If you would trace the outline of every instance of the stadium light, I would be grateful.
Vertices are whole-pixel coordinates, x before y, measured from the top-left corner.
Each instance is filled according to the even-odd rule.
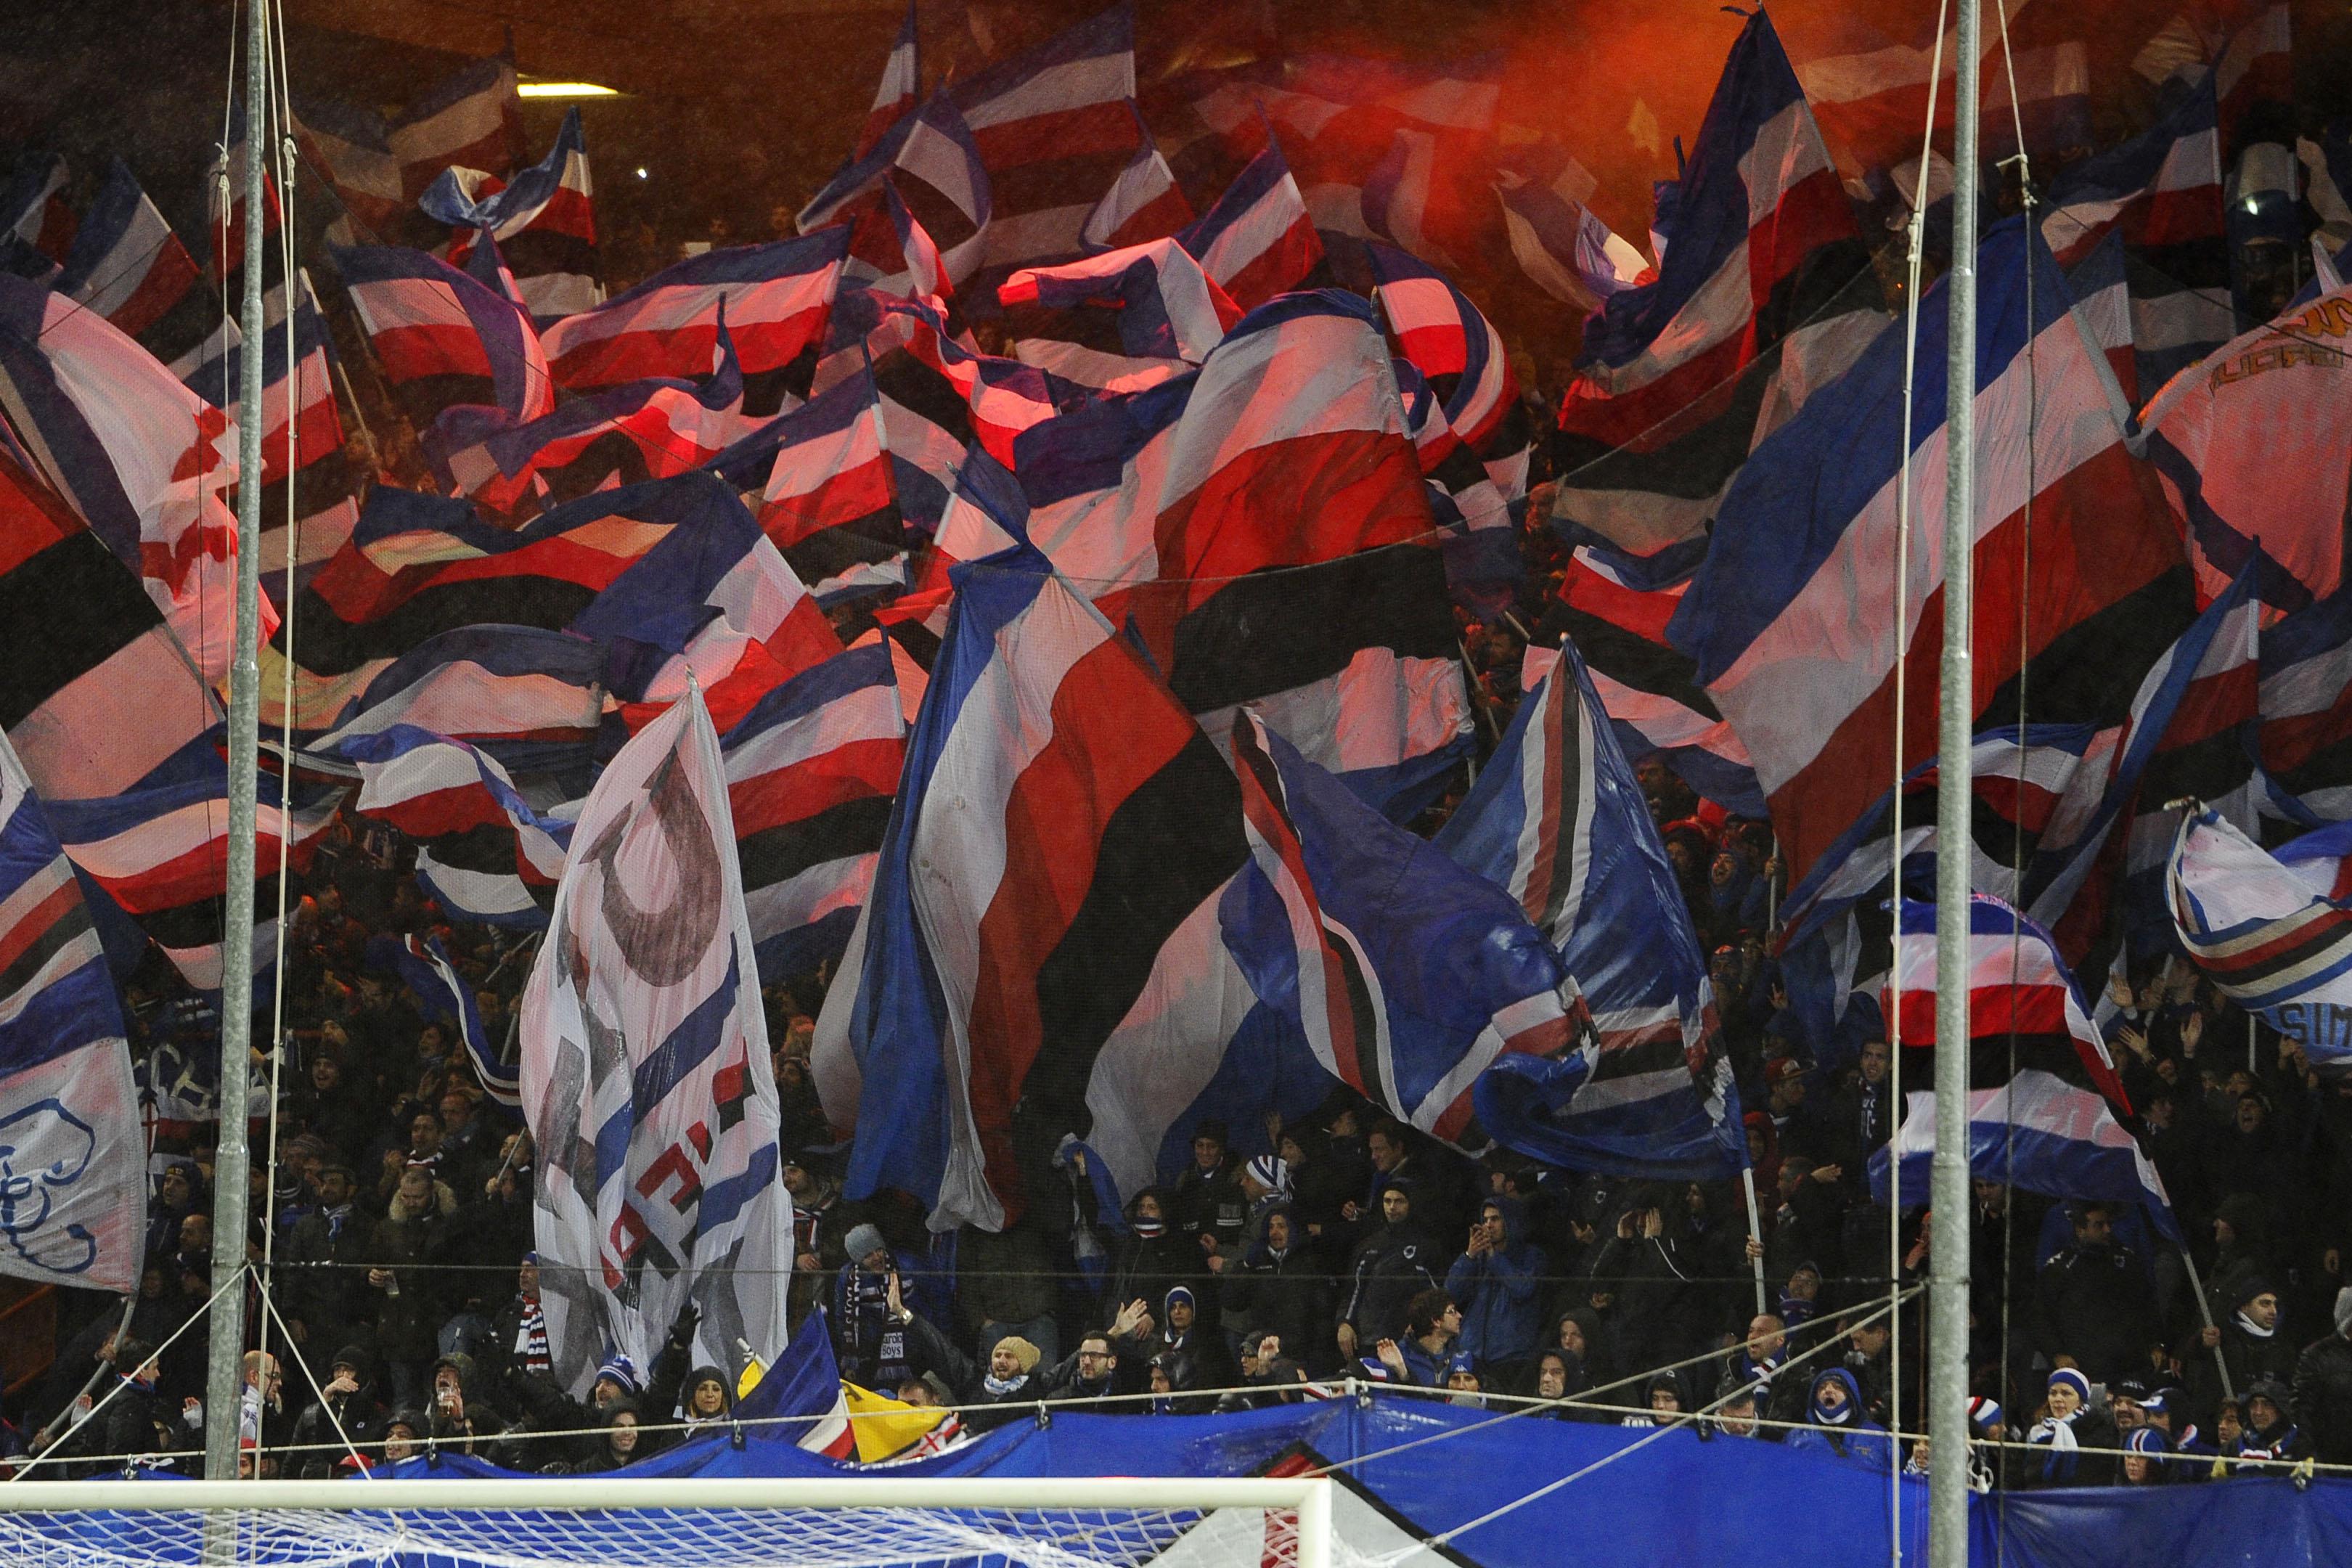
[[[616,89],[598,84],[578,81],[520,81],[517,87],[518,96],[526,99],[549,100],[578,100],[608,98],[620,96]]]

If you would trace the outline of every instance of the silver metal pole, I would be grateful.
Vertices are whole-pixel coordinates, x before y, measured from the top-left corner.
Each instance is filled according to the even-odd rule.
[[[1759,1252],[1752,1260],[1758,1316],[1769,1312],[1763,1259],[1760,1249],[1762,1246],[1759,1209],[1753,1168],[1751,1164],[1744,1166],[1741,1173],[1745,1194],[1750,1237],[1759,1247]]]
[[[1956,65],[1952,258],[1948,280],[1947,411],[1947,487],[1943,543],[1944,638],[1940,668],[1938,728],[1936,1125],[1930,1189],[1929,1328],[1927,1397],[1930,1452],[1929,1561],[1932,1568],[1967,1568],[1969,1538],[1968,1332],[1970,1226],[1968,1157],[1969,885],[1972,787],[1972,560],[1975,515],[1973,418],[1976,374],[1978,184],[1980,38],[1979,0],[1958,0]]]
[[[2183,1246],[2178,1248],[2186,1268],[2203,1328],[2213,1329],[2215,1324],[2210,1309],[2210,1303],[2199,1270],[2188,1248]],[[2234,1402],[2237,1396],[2226,1357],[2217,1342],[2212,1352],[2225,1398]]]
[[[244,243],[239,406],[238,549],[227,733],[228,816],[221,984],[221,1047],[213,1276],[216,1291],[246,1267],[248,1196],[247,1092],[253,998],[251,959],[254,923],[258,719],[257,642],[262,486],[265,179],[268,91],[268,0],[248,0],[245,47]],[[205,1478],[234,1481],[237,1473],[243,1342],[243,1292],[236,1289],[219,1296],[211,1309],[205,1405]]]

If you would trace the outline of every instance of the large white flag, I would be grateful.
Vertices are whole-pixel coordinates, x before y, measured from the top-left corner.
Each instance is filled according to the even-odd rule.
[[[559,1376],[582,1390],[603,1357],[624,1352],[644,1370],[686,1301],[701,1310],[696,1361],[738,1368],[740,1342],[767,1358],[783,1347],[793,1206],[779,1179],[779,1115],[721,757],[710,719],[696,689],[634,737],[605,769],[579,817],[547,932],[525,994],[520,1089],[538,1152],[535,1225],[551,1341]]]

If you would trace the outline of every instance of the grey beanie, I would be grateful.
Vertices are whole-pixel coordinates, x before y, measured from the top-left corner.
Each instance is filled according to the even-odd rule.
[[[2352,1285],[2340,1289],[2334,1304],[2333,1312],[2334,1321],[2338,1333],[2347,1338],[2352,1338]]]
[[[861,1224],[849,1230],[845,1246],[848,1258],[854,1262],[861,1261],[874,1251],[879,1249],[887,1250],[887,1240],[877,1227],[871,1224]]]

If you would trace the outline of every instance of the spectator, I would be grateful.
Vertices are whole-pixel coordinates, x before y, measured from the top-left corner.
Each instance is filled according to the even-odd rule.
[[[1192,1160],[1177,1182],[1171,1204],[1171,1215],[1181,1236],[1204,1251],[1223,1244],[1237,1250],[1244,1239],[1248,1210],[1239,1180],[1239,1163],[1229,1152],[1226,1123],[1217,1119],[1205,1119],[1196,1128],[1191,1142]]]
[[[1120,1359],[1114,1348],[1114,1335],[1097,1331],[1083,1334],[1071,1356],[1056,1366],[1047,1383],[1049,1399],[1101,1399],[1124,1391],[1119,1379]],[[1113,1324],[1116,1331],[1124,1324],[1129,1334],[1140,1324],[1124,1314]],[[1118,1406],[1108,1406],[1116,1414]]]
[[[1128,1205],[1129,1235],[1119,1243],[1111,1265],[1107,1301],[1116,1311],[1131,1302],[1159,1302],[1175,1285],[1192,1286],[1201,1272],[1202,1255],[1197,1244],[1180,1236],[1169,1220],[1166,1201],[1159,1188],[1144,1188]]]
[[[2049,1450],[2027,1473],[2027,1485],[2098,1484],[2107,1474],[2105,1456],[2093,1456],[2086,1467],[2083,1448],[2114,1448],[2116,1436],[2112,1424],[2091,1409],[2092,1386],[2088,1378],[2075,1367],[2060,1367],[2050,1373],[2042,1416],[2027,1433],[2026,1442]]]
[[[1383,1180],[1378,1195],[1382,1221],[1358,1242],[1346,1265],[1336,1333],[1342,1357],[1355,1357],[1360,1350],[1398,1336],[1406,1328],[1406,1310],[1415,1293],[1435,1286],[1435,1255],[1426,1232],[1414,1221],[1414,1189],[1400,1176]]]
[[[848,1259],[836,1274],[829,1319],[836,1363],[844,1378],[866,1386],[893,1386],[916,1371],[911,1363],[897,1263],[880,1229],[870,1224],[859,1224],[845,1238]]]
[[[569,1467],[570,1473],[587,1474],[617,1470],[645,1456],[640,1452],[642,1411],[634,1399],[620,1398],[604,1406],[601,1415],[602,1433],[588,1457]]]
[[[1760,1410],[1756,1394],[1751,1388],[1738,1387],[1719,1397],[1710,1428],[1703,1429],[1703,1435],[1711,1430],[1730,1437],[1748,1439],[1765,1439],[1775,1436],[1765,1431],[1759,1425]]]
[[[366,1271],[366,1285],[378,1295],[375,1320],[377,1347],[386,1363],[394,1405],[406,1409],[416,1405],[424,1398],[425,1364],[436,1352],[436,1331],[441,1321],[442,1281],[432,1267],[441,1260],[447,1217],[456,1205],[446,1188],[436,1185],[425,1167],[404,1169],[383,1220],[375,1226],[373,1253],[379,1265]]]
[[[2297,1360],[2292,1387],[2293,1402],[2318,1460],[2330,1464],[2352,1464],[2352,1286],[2339,1289],[2333,1306],[2334,1331],[2304,1349]]]
[[[373,1241],[373,1227],[358,1217],[356,1175],[347,1164],[332,1162],[320,1164],[316,1176],[316,1204],[293,1227],[279,1256],[289,1327],[298,1344],[308,1343],[313,1324],[327,1332],[340,1332],[362,1319],[367,1296],[363,1266],[370,1260]]]
[[[1821,1371],[1813,1380],[1808,1400],[1807,1425],[1790,1433],[1785,1445],[1791,1450],[1820,1450],[1861,1466],[1885,1472],[1890,1464],[1889,1438],[1884,1428],[1869,1418],[1863,1405],[1862,1392],[1852,1373],[1842,1366]]]
[[[2243,1421],[2240,1433],[2221,1449],[2234,1472],[2288,1467],[2312,1458],[2312,1444],[2294,1422],[2294,1406],[2285,1384],[2266,1375],[2249,1386],[2242,1396]]]
[[[329,1364],[330,1378],[320,1390],[320,1397],[308,1405],[297,1418],[292,1436],[291,1466],[302,1479],[324,1479],[342,1469],[351,1457],[343,1445],[363,1450],[382,1440],[385,1417],[383,1406],[374,1399],[371,1355],[355,1342],[337,1350]]]
[[[2074,1224],[2074,1245],[2058,1253],[2043,1267],[2037,1289],[2039,1325],[2035,1346],[2058,1364],[2078,1367],[2093,1381],[2118,1377],[2147,1364],[2147,1350],[2157,1340],[2147,1277],[2136,1253],[2114,1242],[2111,1207],[2095,1203],[2081,1205]]]
[[[1432,1289],[1414,1296],[1408,1310],[1408,1334],[1402,1342],[1386,1337],[1375,1344],[1378,1360],[1387,1376],[1401,1384],[1426,1388],[1443,1386],[1464,1324],[1460,1309],[1444,1289]]]
[[[1680,1380],[1673,1373],[1657,1373],[1646,1381],[1642,1403],[1647,1413],[1626,1415],[1620,1423],[1622,1426],[1645,1428],[1672,1426],[1684,1412],[1684,1394]]]
[[[473,1358],[461,1352],[445,1354],[434,1363],[432,1370],[432,1402],[429,1414],[430,1434],[436,1445],[468,1454],[477,1453],[477,1443],[486,1444],[504,1431],[507,1424],[477,1383]]]
[[[1781,1375],[1790,1355],[1785,1326],[1777,1314],[1758,1314],[1750,1320],[1743,1345],[1730,1356],[1722,1383],[1722,1390],[1745,1389],[1752,1394],[1758,1416],[1777,1421],[1794,1422],[1801,1419],[1805,1394],[1803,1380],[1794,1375]]]
[[[541,1294],[539,1257],[535,1251],[526,1252],[517,1271],[516,1292],[494,1318],[484,1358],[484,1370],[489,1387],[509,1389],[515,1378],[529,1374],[552,1376],[554,1370],[546,1317]]]
[[[1445,1287],[1461,1309],[1463,1350],[1481,1372],[1513,1377],[1538,1342],[1540,1305],[1538,1282],[1544,1267],[1540,1253],[1524,1238],[1524,1207],[1513,1197],[1495,1197],[1481,1205],[1478,1221],[1471,1228],[1465,1248],[1447,1272]]]
[[[2159,1429],[2143,1426],[2129,1432],[2122,1440],[2126,1451],[2120,1464],[2120,1483],[2128,1486],[2165,1485],[2178,1478],[2177,1467],[2172,1460],[2169,1442]]]
[[[1287,1352],[1310,1367],[1326,1371],[1336,1363],[1332,1350],[1328,1290],[1318,1262],[1295,1232],[1297,1210],[1278,1198],[1261,1204],[1252,1221],[1252,1243],[1235,1265],[1223,1271],[1219,1282],[1224,1328],[1244,1337],[1254,1332],[1276,1334]]]
[[[2235,1272],[2216,1284],[2216,1299],[2228,1315],[2224,1322],[2200,1330],[2197,1342],[2200,1349],[2182,1357],[2194,1393],[2202,1393],[2209,1403],[2219,1392],[2212,1380],[2220,1374],[2212,1355],[2217,1347],[2227,1367],[2231,1384],[2242,1390],[2264,1378],[2273,1378],[2284,1384],[2294,1377],[2298,1361],[2295,1347],[2281,1331],[2282,1310],[2279,1299],[2266,1277],[2249,1267]]]
[[[1180,1285],[1170,1288],[1162,1300],[1156,1335],[1149,1333],[1128,1352],[1149,1363],[1158,1356],[1181,1356],[1185,1368],[1194,1380],[1188,1386],[1222,1388],[1231,1382],[1231,1370],[1220,1337],[1203,1331],[1199,1325],[1196,1296],[1190,1287]]]

